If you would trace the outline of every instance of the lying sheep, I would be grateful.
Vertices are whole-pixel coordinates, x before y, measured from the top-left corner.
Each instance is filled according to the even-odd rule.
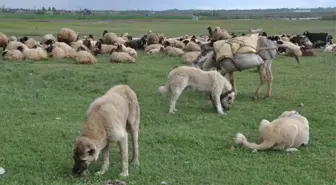
[[[127,53],[134,58],[138,57],[137,56],[137,52],[132,48],[124,46],[126,45],[121,44],[122,48],[122,51]]]
[[[112,50],[117,48],[116,46],[112,45],[102,44],[101,40],[100,42],[99,40],[96,44],[96,46],[100,54],[109,54]]]
[[[146,38],[144,37],[139,38],[141,39],[136,39],[127,41],[123,44],[127,47],[129,47],[135,49],[144,49],[144,47],[146,43]]]
[[[44,49],[40,47],[36,47],[31,49],[27,47],[18,46],[20,47],[16,48],[21,51],[24,55],[25,59],[27,59],[37,61],[44,60],[48,58],[47,53]]]
[[[12,41],[17,41],[17,38],[14,36],[10,36],[9,38],[9,42]]]
[[[253,149],[254,151],[261,150],[273,149],[278,150],[284,150],[288,152],[297,151],[299,147],[308,145],[309,139],[309,123],[307,119],[296,111],[284,111],[281,116],[271,122],[265,119],[261,121],[259,128],[259,140],[260,144],[252,143],[248,142],[246,138],[243,134],[239,133],[236,134],[235,143],[241,145],[246,148]]]
[[[2,49],[5,50],[9,42],[9,41],[8,37],[4,34],[0,32],[0,47],[4,48]]]
[[[161,53],[161,48],[156,48],[152,49],[145,53],[148,54],[157,54]]]
[[[186,45],[184,49],[186,51],[191,51],[189,52],[194,51],[201,51],[201,47],[197,44],[195,38],[192,38]]]
[[[204,71],[200,69],[194,67],[184,66],[179,66],[171,71],[168,75],[167,80],[164,86],[159,86],[158,91],[162,94],[167,93],[171,93],[171,99],[170,104],[169,113],[173,113],[177,111],[175,107],[176,102],[182,93],[187,87],[191,90],[203,92],[208,93],[213,104],[219,114],[226,114],[222,109],[229,110],[229,104],[233,103],[235,98],[235,94],[233,91],[231,83],[223,76],[219,72],[214,70],[208,71]]]
[[[65,56],[66,58],[70,58],[72,59],[76,53],[76,49],[73,48],[67,44],[63,42],[55,42],[54,44],[55,46],[60,48],[64,50],[65,52]]]
[[[163,42],[169,42],[171,46],[174,46],[172,47],[183,49],[185,46],[186,45],[182,42],[178,40],[174,39],[167,39]]]
[[[109,61],[112,63],[135,63],[136,61],[136,59],[127,53],[122,51],[122,45],[118,45],[117,48],[112,50],[110,54]]]
[[[109,32],[106,30],[104,30],[103,35],[103,43],[105,44],[114,45],[123,44],[127,41],[123,39],[124,38],[119,37],[114,33],[113,32]]]
[[[322,51],[327,52],[335,52],[336,50],[336,44],[332,44],[330,45],[326,45],[324,50]]]
[[[48,49],[47,47],[46,50],[49,56],[55,59],[62,59],[67,57],[67,55],[65,51],[60,47],[56,46],[58,45],[52,44],[53,45],[49,45]]]
[[[165,43],[167,44],[165,47],[162,47],[160,48],[161,52],[167,54],[171,56],[181,56],[185,53],[184,52],[182,49],[173,47],[169,45],[169,43]]]
[[[94,64],[98,63],[97,59],[91,54],[91,52],[86,51],[86,49],[82,47],[79,47],[77,52],[74,54],[73,59],[74,60],[76,64]]]
[[[21,42],[17,41],[10,41],[7,46],[6,49],[9,50],[15,50],[20,46],[24,48],[28,48],[26,45]]]
[[[28,48],[32,49],[33,48],[38,44],[35,39],[31,38],[29,38],[25,36],[25,37],[20,38],[19,41],[25,44]]]
[[[16,50],[7,50],[3,51],[2,56],[3,60],[8,61],[24,60],[25,57],[23,53],[19,50],[15,49]]]
[[[63,42],[67,44],[69,44],[73,42],[76,42],[77,41],[79,37],[79,33],[74,31],[74,30],[67,28],[61,28],[58,33],[57,40],[59,42]]]
[[[164,46],[161,44],[152,44],[147,46],[146,46],[144,50],[145,53],[146,51],[146,53],[151,50],[154,49],[159,49]]]
[[[51,34],[47,34],[43,36],[41,42],[41,44],[44,44],[49,45],[56,42],[56,38]]]
[[[202,53],[199,51],[191,51],[193,52],[188,52],[183,55],[183,59],[184,63],[185,64],[189,65],[193,63],[192,62]]]
[[[154,44],[158,44],[160,43],[160,39],[158,35],[150,31],[149,32],[148,36],[147,34],[147,39],[146,44],[147,42],[147,46]]]

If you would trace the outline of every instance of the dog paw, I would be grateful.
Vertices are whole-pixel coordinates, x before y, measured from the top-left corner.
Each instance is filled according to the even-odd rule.
[[[296,148],[290,148],[286,149],[286,152],[295,152],[300,151]]]
[[[95,174],[95,175],[100,176],[104,174],[106,172],[104,171],[97,171]]]
[[[128,170],[127,170],[124,172],[120,173],[120,176],[125,177],[126,177],[130,174],[128,174]]]

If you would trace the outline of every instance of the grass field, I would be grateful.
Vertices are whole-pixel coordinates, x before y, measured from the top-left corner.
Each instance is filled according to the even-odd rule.
[[[228,115],[224,116],[216,114],[206,97],[193,92],[184,92],[177,103],[178,114],[168,115],[169,97],[157,95],[157,88],[165,83],[168,72],[175,66],[182,65],[182,58],[162,56],[147,56],[140,52],[136,64],[109,64],[107,56],[99,56],[99,65],[76,65],[70,60],[34,62],[28,61],[6,63],[0,62],[0,111],[0,166],[5,168],[7,172],[0,180],[0,184],[9,185],[35,184],[52,185],[85,184],[102,185],[105,180],[120,178],[119,149],[116,144],[112,145],[110,155],[111,167],[103,177],[76,178],[71,175],[72,161],[72,148],[79,131],[87,109],[92,101],[106,92],[112,85],[127,84],[137,93],[141,108],[140,167],[129,166],[130,176],[125,180],[131,185],[156,185],[164,181],[171,185],[224,185],[229,184],[262,185],[301,185],[336,184],[336,149],[335,130],[336,66],[335,55],[320,52],[314,57],[302,57],[300,67],[295,62],[294,58],[279,56],[274,60],[272,66],[274,78],[273,98],[256,100],[251,98],[259,82],[258,74],[250,70],[237,73],[238,96]],[[8,35],[41,37],[44,33],[56,33],[60,27],[72,27],[83,35],[92,33],[98,38],[105,29],[119,33],[128,32],[132,35],[139,36],[150,29],[156,32],[162,32],[168,35],[195,34],[205,34],[208,26],[219,26],[233,32],[244,32],[251,27],[256,28],[261,27],[269,33],[297,33],[305,31],[327,31],[335,34],[334,22],[323,21],[233,21],[145,20],[118,20],[106,21],[64,20],[27,22],[27,20],[16,20],[15,24],[9,19],[0,19],[0,31]],[[284,111],[296,109],[310,120],[310,142],[308,147],[300,149],[299,153],[271,152],[273,151],[255,153],[239,148],[232,150],[234,134],[239,131],[246,135],[250,141],[256,141],[259,123],[263,119],[273,120]],[[101,160],[90,167],[91,175],[100,168]]]

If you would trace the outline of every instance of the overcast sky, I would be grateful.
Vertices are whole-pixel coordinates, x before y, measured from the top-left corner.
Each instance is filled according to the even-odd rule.
[[[180,9],[249,9],[282,8],[303,8],[326,7],[330,6],[335,8],[336,4],[336,0],[274,0],[270,1],[258,0],[234,0],[230,1],[218,0],[210,0],[212,1],[204,0],[53,0],[49,1],[43,0],[0,0],[0,6],[4,5],[9,8],[41,8],[42,6],[47,7],[54,7],[57,9],[68,9],[66,10],[85,8],[97,10],[148,10],[153,9],[153,10]]]

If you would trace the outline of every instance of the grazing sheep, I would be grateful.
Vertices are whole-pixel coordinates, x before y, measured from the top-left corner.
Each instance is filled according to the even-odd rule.
[[[122,51],[127,53],[134,58],[138,57],[137,56],[137,52],[132,48],[124,46],[126,45],[121,44],[122,48]]]
[[[27,47],[18,46],[20,47],[16,48],[21,51],[24,55],[26,60],[27,59],[37,61],[44,60],[48,58],[47,52],[42,48],[40,47],[36,47],[31,49]]]
[[[182,49],[173,47],[169,45],[169,42],[168,45],[166,47],[162,47],[160,48],[162,52],[167,54],[171,56],[181,56],[185,53],[184,52]]]
[[[114,45],[110,45],[104,44],[103,45],[101,41],[99,41],[96,43],[96,47],[97,47],[100,54],[109,54],[112,50],[118,48]]]
[[[194,67],[184,66],[180,66],[169,72],[167,80],[164,86],[160,86],[157,91],[162,94],[167,93],[171,93],[171,99],[170,104],[169,113],[173,113],[176,111],[175,104],[179,97],[186,88],[190,89],[194,91],[204,92],[208,93],[213,104],[219,114],[225,114],[222,109],[229,110],[229,104],[233,103],[235,98],[235,94],[233,91],[231,83],[223,76],[219,72],[214,70],[208,71],[204,71],[200,69]]]
[[[4,34],[0,32],[0,47],[4,48],[2,49],[5,50],[9,42],[9,41],[8,37]]]
[[[2,54],[2,56],[3,60],[8,61],[23,60],[24,60],[25,57],[23,53],[20,51],[16,49],[17,50],[4,50]]]
[[[41,42],[41,44],[44,44],[49,45],[56,42],[56,38],[51,34],[47,34],[43,36]]]
[[[141,39],[130,40],[125,42],[124,44],[127,48],[128,47],[135,49],[144,49],[144,47],[146,43],[146,38],[144,37],[139,38]]]
[[[47,47],[46,50],[47,52],[49,56],[50,56],[55,59],[59,59],[66,58],[66,56],[67,56],[65,51],[60,47],[59,47],[54,44],[53,45],[49,45],[48,49]]]
[[[193,52],[188,52],[183,55],[183,58],[184,64],[188,64],[188,65],[192,64],[192,62],[202,53],[199,51],[191,51]]]
[[[136,59],[127,53],[122,51],[122,45],[118,45],[117,48],[118,49],[113,49],[110,54],[110,59],[108,60],[112,63],[135,63],[136,61]]]
[[[157,54],[161,53],[161,48],[156,48],[152,49],[145,53],[150,54]]]
[[[271,122],[267,120],[263,119],[259,126],[259,140],[260,144],[250,143],[243,134],[239,133],[236,134],[235,143],[241,145],[246,148],[253,149],[254,151],[272,149],[289,151],[287,152],[298,151],[299,147],[307,145],[309,140],[309,123],[306,118],[295,111],[284,111],[281,116]]]
[[[97,59],[91,54],[91,52],[86,51],[86,49],[82,47],[79,47],[78,50],[73,57],[73,61],[74,60],[76,64],[94,64],[98,63]]]
[[[74,31],[74,30],[67,28],[61,28],[58,33],[57,40],[59,42],[65,42],[67,44],[71,44],[69,43],[75,42],[77,41],[79,37],[79,33]]]
[[[144,50],[145,53],[146,51],[146,53],[151,50],[153,49],[157,49],[163,47],[163,45],[161,44],[153,44],[146,46]]]
[[[147,36],[147,42],[146,40],[147,46],[154,44],[159,44],[160,42],[160,40],[159,35],[156,34],[150,31],[148,35]]]
[[[32,49],[33,48],[37,45],[38,45],[37,41],[35,39],[31,38],[29,38],[25,36],[26,37],[24,37],[20,39],[19,38],[20,42],[24,43],[27,47],[28,45],[28,48]]]

